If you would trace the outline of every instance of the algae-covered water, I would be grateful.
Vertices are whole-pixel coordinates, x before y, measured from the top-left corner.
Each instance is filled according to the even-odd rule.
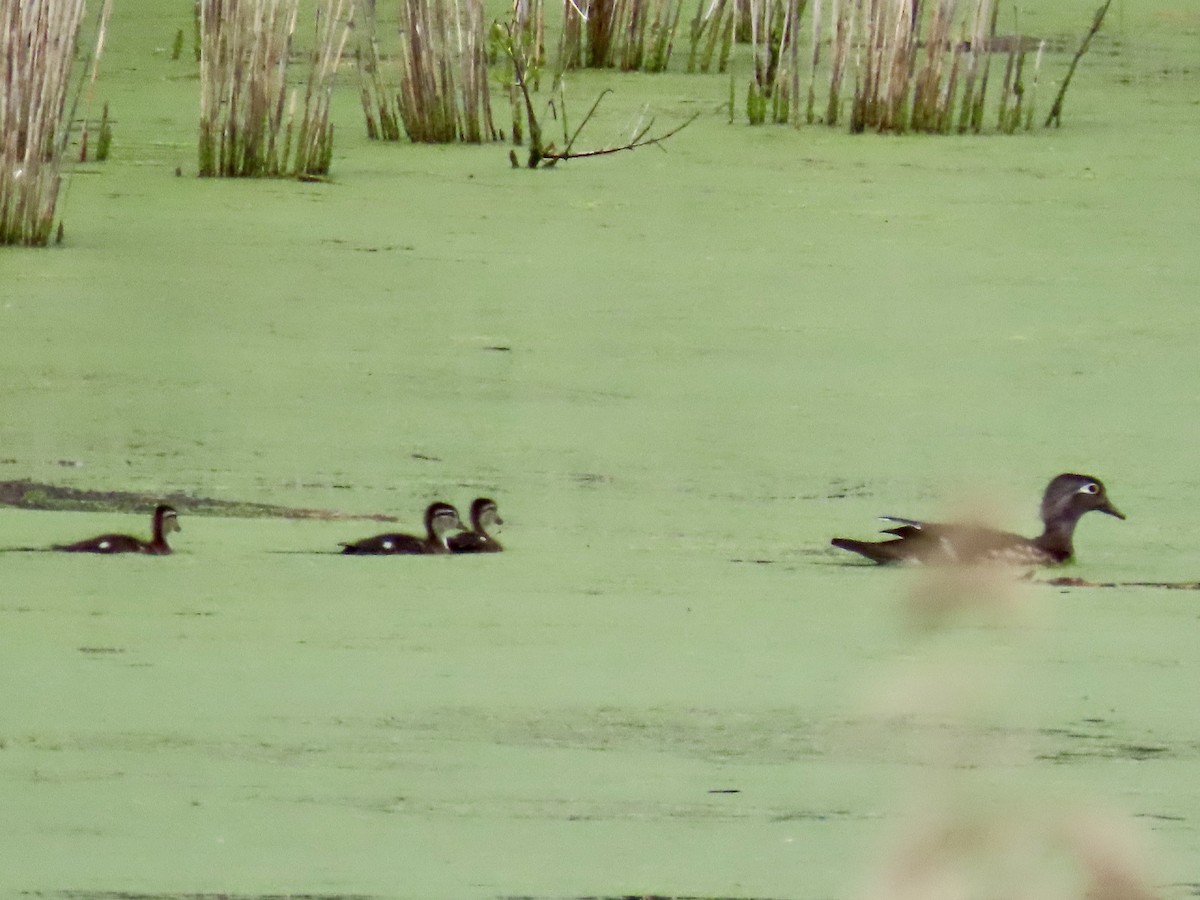
[[[932,637],[905,626],[908,574],[857,565],[827,545],[833,534],[869,536],[877,514],[944,515],[958,497],[999,498],[1001,524],[1031,534],[1040,490],[1060,470],[1099,475],[1129,519],[1085,518],[1072,574],[1096,582],[1200,579],[1196,545],[1200,190],[1196,56],[1200,16],[1185,3],[1118,4],[1068,94],[1063,128],[1012,137],[900,138],[727,124],[725,77],[582,75],[569,82],[579,112],[600,88],[615,88],[594,127],[604,141],[649,104],[663,124],[702,114],[667,146],[538,172],[510,170],[506,148],[381,146],[365,140],[351,81],[340,87],[332,183],[227,182],[194,178],[197,81],[167,51],[191,4],[117,3],[99,88],[116,118],[113,159],[76,168],[64,200],[64,246],[0,254],[0,479],[396,515],[411,531],[429,500],[498,499],[508,552],[485,558],[343,559],[330,551],[379,523],[186,516],[171,558],[74,558],[45,553],[0,553],[0,830],[0,893],[47,897],[320,895],[419,898],[624,896],[824,898],[860,892],[913,814],[912,794],[1047,817],[1062,809],[1107,810],[1142,835],[1150,881],[1164,896],[1191,897],[1200,881],[1200,724],[1193,710],[1200,595],[1187,591],[1025,587],[1016,627],[977,617]],[[0,546],[38,547],[115,529],[143,533],[149,516],[0,509]],[[1091,17],[1090,1],[1023,7],[1029,33],[1078,35]],[[929,682],[977,688],[978,707],[941,706]]]

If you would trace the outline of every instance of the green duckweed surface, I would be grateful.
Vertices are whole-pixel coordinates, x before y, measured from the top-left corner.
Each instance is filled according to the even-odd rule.
[[[933,517],[982,496],[1005,526],[1032,533],[1040,490],[1060,470],[1099,475],[1129,521],[1091,515],[1079,527],[1074,575],[1096,582],[1200,579],[1197,361],[1200,200],[1199,14],[1186,2],[1119,3],[1068,94],[1063,128],[1004,138],[853,137],[840,131],[729,125],[724,76],[581,74],[570,81],[578,112],[600,88],[616,89],[591,130],[605,141],[650,105],[664,127],[700,110],[700,118],[666,146],[534,173],[509,169],[506,149],[369,144],[349,79],[339,88],[333,182],[231,182],[195,179],[196,78],[167,51],[191,4],[117,2],[99,90],[116,118],[113,159],[76,168],[63,201],[67,240],[56,249],[0,251],[0,479],[397,516],[412,531],[430,500],[498,499],[509,553],[483,558],[346,559],[336,544],[381,530],[373,521],[288,521],[184,514],[171,558],[101,558],[2,552],[0,599],[0,894],[55,898],[300,895],[417,898],[640,896],[826,898],[860,893],[923,802],[1049,819],[1065,810],[1112,810],[1147,844],[1150,882],[1168,898],[1200,891],[1199,593],[1189,591],[1024,587],[1015,626],[972,614],[931,635],[905,625],[905,598],[929,592],[905,572],[866,567],[827,546],[831,535],[869,536],[879,513]],[[38,548],[108,530],[145,532],[149,515],[0,509],[0,546]],[[1094,3],[1044,0],[1021,9],[1029,33],[1079,35]],[[1067,57],[1053,55],[1046,80],[1060,77]]]

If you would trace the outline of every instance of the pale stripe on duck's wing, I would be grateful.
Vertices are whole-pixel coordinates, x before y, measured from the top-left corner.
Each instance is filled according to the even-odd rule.
[[[919,530],[925,527],[928,523],[921,520],[916,520],[909,518],[887,515],[882,515],[878,517],[880,521],[891,522],[912,527]]]

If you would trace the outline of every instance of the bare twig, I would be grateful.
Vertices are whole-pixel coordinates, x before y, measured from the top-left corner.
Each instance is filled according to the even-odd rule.
[[[681,131],[697,119],[701,113],[697,112],[686,120],[671,130],[662,134],[646,137],[653,124],[653,119],[626,144],[581,152],[557,151],[552,147],[546,148],[542,155],[548,167],[561,160],[572,159],[580,159],[608,155],[640,148],[640,147],[660,145],[668,139]]]
[[[1048,127],[1053,123],[1057,128],[1061,123],[1061,114],[1066,91],[1081,58],[1087,50],[1092,39],[1101,27],[1112,0],[1105,0],[1104,4],[1096,10],[1091,27],[1084,37],[1071,62],[1043,126]]]
[[[583,129],[594,114],[604,97],[612,93],[612,89],[604,89],[596,98],[588,112],[568,140],[563,153],[569,155],[576,140]]]

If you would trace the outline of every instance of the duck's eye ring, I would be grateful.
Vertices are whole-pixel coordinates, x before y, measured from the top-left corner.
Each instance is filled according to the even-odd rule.
[[[1094,495],[1099,493],[1099,486],[1093,482],[1087,484],[1081,488],[1079,492]]]

